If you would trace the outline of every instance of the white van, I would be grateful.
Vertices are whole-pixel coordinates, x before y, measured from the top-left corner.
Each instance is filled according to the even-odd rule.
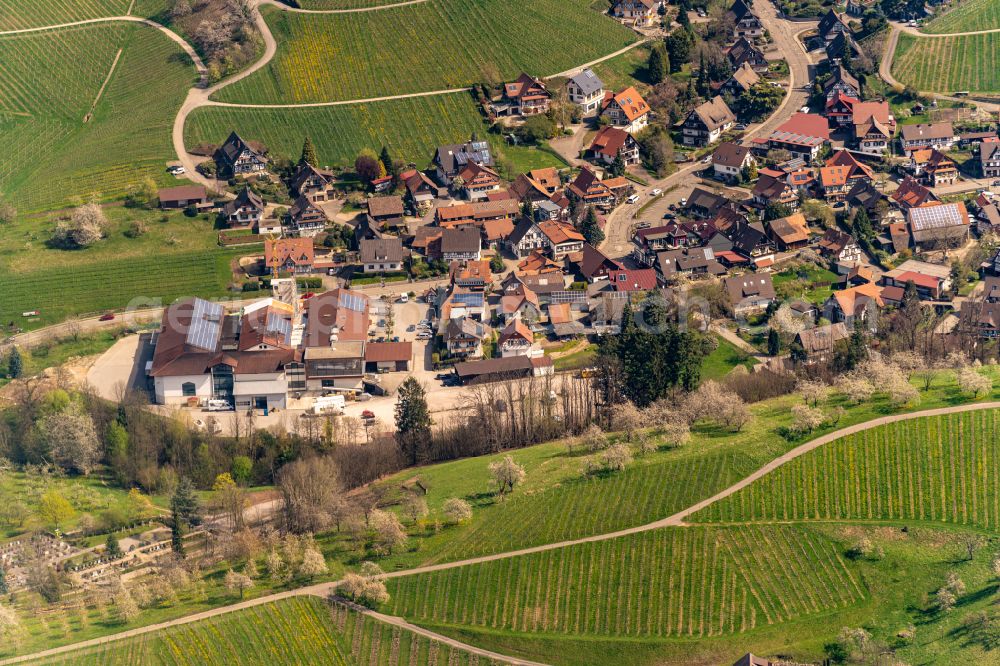
[[[208,400],[206,405],[207,411],[212,412],[231,411],[234,409],[227,400],[215,399]]]
[[[316,397],[312,407],[313,413],[317,415],[326,414],[342,414],[346,407],[346,398],[342,395],[335,395],[331,396]]]
[[[404,293],[399,296],[398,302],[400,303],[404,303],[404,304],[409,302],[409,298],[407,293]]]
[[[639,195],[637,194],[632,194],[626,199],[627,203],[632,204],[636,204],[639,200]]]

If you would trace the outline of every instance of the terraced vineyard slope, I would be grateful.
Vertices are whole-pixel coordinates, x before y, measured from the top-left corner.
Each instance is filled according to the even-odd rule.
[[[124,15],[128,9],[131,0],[0,0],[0,32],[5,31],[62,24],[106,16]]]
[[[988,92],[1000,92],[1000,70],[993,64],[1000,55],[1000,33],[987,33],[976,35],[921,38],[901,33],[892,64],[892,74],[899,81],[922,91],[949,93],[957,91]]]
[[[104,200],[117,197],[149,177],[166,183],[165,162],[175,157],[169,135],[173,119],[195,77],[194,68],[182,50],[165,36],[149,27],[119,24],[104,24],[0,38],[0,115],[0,140],[6,157],[0,161],[0,191],[23,213],[94,198]]]
[[[263,11],[279,45],[275,58],[265,69],[220,91],[215,97],[224,102],[296,104],[370,98],[464,87],[483,79],[485,69],[494,67],[504,79],[515,77],[523,70],[538,76],[548,75],[609,54],[637,40],[635,33],[590,8],[587,0],[435,0],[425,3],[373,12],[327,15],[289,13],[270,7]]]
[[[1000,28],[1000,2],[996,0],[967,0],[957,4],[954,9],[945,12],[934,18],[923,27],[921,31],[932,34],[940,34],[981,31]]]
[[[997,410],[981,410],[946,416],[908,420],[868,430],[827,445],[790,462],[746,488],[692,516],[691,522],[730,522],[824,520],[893,520],[945,522],[995,529],[1000,525],[1000,446]]]
[[[467,141],[473,131],[485,136],[485,127],[471,97],[463,93],[454,94],[353,105],[300,109],[244,109],[205,107],[191,115],[185,129],[186,145],[192,146],[204,143],[220,144],[234,128],[242,135],[264,143],[273,154],[297,159],[305,136],[310,136],[323,165],[351,165],[361,148],[377,149],[383,145],[389,146],[395,157],[425,165],[429,162],[437,145]]]
[[[294,597],[201,621],[183,625],[36,662],[50,666],[131,666],[138,663],[147,666],[177,666],[247,664],[271,664],[275,665],[324,664],[335,666],[405,666],[409,664],[476,664],[486,666],[503,663],[476,656],[426,637],[314,597]]]
[[[753,527],[709,528],[695,527],[667,529],[449,570],[389,580],[391,612],[415,621],[510,631],[568,635],[652,637],[705,637],[734,633],[851,605],[863,599],[867,593],[858,575],[830,541],[812,531],[789,527]]]

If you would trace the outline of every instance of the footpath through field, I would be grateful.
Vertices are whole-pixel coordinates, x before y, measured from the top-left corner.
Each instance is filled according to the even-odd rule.
[[[660,520],[617,531],[473,558],[385,573],[382,577],[388,579],[433,572],[496,561],[584,544],[604,541],[669,527],[688,527],[684,520],[691,515],[741,490],[790,461],[843,437],[892,423],[913,419],[991,409],[1000,409],[1000,402],[994,401],[926,410],[882,417],[840,429],[805,443],[776,458],[748,476],[712,496]],[[0,665],[20,663],[78,650],[201,620],[299,595],[310,595],[326,597],[336,590],[338,582],[328,582],[264,596],[258,598],[176,619],[111,635],[0,661]],[[376,618],[417,632],[430,638],[444,641],[453,646],[483,654],[482,650],[433,633],[411,624],[402,619],[371,612]],[[535,662],[526,661],[508,657],[496,657],[517,664],[535,666]]]

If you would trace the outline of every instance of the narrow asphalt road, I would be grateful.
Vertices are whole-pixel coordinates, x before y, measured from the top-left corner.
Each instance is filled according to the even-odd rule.
[[[790,22],[780,18],[773,4],[765,2],[757,5],[761,20],[769,32],[778,51],[789,64],[789,82],[787,93],[778,108],[761,124],[751,127],[744,135],[744,142],[759,136],[767,136],[799,110],[808,100],[809,69],[812,63],[798,37],[802,33],[816,28],[817,22]],[[636,191],[639,195],[639,201],[634,204],[622,204],[609,215],[604,239],[599,248],[613,258],[620,258],[630,253],[630,231],[639,211],[648,200],[647,192],[655,188],[664,190],[690,182],[694,173],[707,167],[700,162],[694,162],[683,167],[667,177],[653,181],[647,186],[637,186]]]
[[[707,498],[669,516],[653,522],[612,532],[472,558],[384,573],[382,578],[389,579],[428,573],[496,561],[584,544],[604,541],[669,527],[687,527],[685,519],[705,508],[741,490],[787,463],[840,438],[891,423],[925,417],[951,414],[988,409],[1000,409],[1000,402],[993,401],[926,410],[882,417],[840,429],[805,443],[776,458],[741,480]],[[25,662],[110,642],[208,618],[294,596],[306,595],[327,596],[337,587],[337,582],[329,582],[273,594],[161,623],[41,652],[0,661],[0,665]]]

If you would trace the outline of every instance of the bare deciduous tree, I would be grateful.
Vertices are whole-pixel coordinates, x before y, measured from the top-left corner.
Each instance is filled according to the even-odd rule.
[[[338,510],[344,503],[341,491],[338,467],[330,457],[316,457],[297,460],[282,467],[278,476],[278,486],[283,499],[283,510],[287,528],[295,532],[319,532],[330,526],[337,516]]]

